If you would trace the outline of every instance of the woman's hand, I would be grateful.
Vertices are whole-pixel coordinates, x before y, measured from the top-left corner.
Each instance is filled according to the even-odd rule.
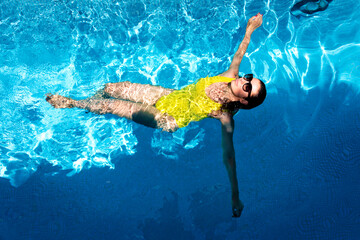
[[[250,34],[251,35],[255,30],[256,29],[262,25],[262,17],[263,15],[259,13],[258,14],[250,18],[247,24],[246,30],[246,34]]]
[[[233,196],[232,203],[232,208],[233,216],[231,217],[240,217],[243,209],[244,207],[244,205],[238,197],[234,198]]]

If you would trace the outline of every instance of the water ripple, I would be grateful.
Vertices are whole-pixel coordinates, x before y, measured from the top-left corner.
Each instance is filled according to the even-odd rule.
[[[311,17],[294,17],[289,11],[293,4],[280,1],[212,1],[208,0],[186,1],[62,1],[18,2],[7,0],[0,3],[0,112],[3,120],[0,126],[1,144],[0,175],[11,180],[13,185],[17,186],[24,182],[44,161],[74,174],[82,169],[92,167],[114,167],[114,156],[121,158],[121,154],[133,154],[136,150],[138,136],[133,133],[133,124],[124,120],[86,114],[82,111],[52,109],[44,102],[44,93],[55,92],[77,98],[87,98],[106,83],[128,80],[141,83],[149,83],[178,89],[204,76],[217,74],[225,70],[230,63],[232,55],[242,39],[247,19],[259,12],[264,13],[264,25],[255,32],[241,66],[240,73],[252,72],[267,83],[269,96],[264,106],[276,108],[281,119],[273,117],[273,111],[257,110],[252,114],[243,113],[242,117],[261,120],[264,113],[269,119],[264,131],[276,135],[279,128],[284,131],[281,137],[285,149],[301,142],[321,117],[326,101],[326,96],[335,96],[342,83],[351,89],[344,92],[340,102],[349,107],[360,91],[360,62],[359,23],[352,9],[357,9],[360,3],[352,1],[342,3],[332,2],[327,9]],[[197,124],[171,136],[155,131],[152,140],[152,147],[155,153],[176,159],[182,151],[201,146],[205,133]],[[323,162],[319,166],[319,179],[327,174],[340,179],[346,172],[346,164],[357,167],[356,139],[349,135],[339,133],[339,140],[348,142],[347,137],[353,142],[329,155],[329,168]],[[326,130],[318,130],[317,134],[326,140]],[[271,119],[281,122],[282,126],[272,123]],[[338,108],[327,107],[335,114]],[[336,160],[346,158],[346,163]],[[248,130],[254,130],[255,122]],[[328,152],[324,146],[322,153]]]

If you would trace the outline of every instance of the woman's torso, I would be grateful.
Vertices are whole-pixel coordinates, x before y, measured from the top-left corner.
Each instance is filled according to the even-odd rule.
[[[192,121],[198,121],[203,119],[207,117],[214,111],[220,110],[222,105],[214,100],[213,100],[206,95],[206,89],[211,85],[215,83],[219,83],[223,82],[226,83],[231,82],[234,78],[230,78],[221,76],[215,76],[213,77],[208,77],[199,79],[198,81],[183,88],[179,90],[174,91],[168,95],[161,97],[157,102],[155,106],[159,110],[163,113],[166,113],[171,116],[175,118],[177,124],[180,128],[188,125]]]

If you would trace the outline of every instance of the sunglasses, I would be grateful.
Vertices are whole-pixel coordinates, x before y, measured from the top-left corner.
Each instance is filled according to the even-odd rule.
[[[242,86],[243,91],[248,92],[248,97],[249,99],[251,94],[252,88],[252,87],[251,83],[250,83],[253,78],[253,74],[245,74],[243,78],[247,81],[249,81]]]

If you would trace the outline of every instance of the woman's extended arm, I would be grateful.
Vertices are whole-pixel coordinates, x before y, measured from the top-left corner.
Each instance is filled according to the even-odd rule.
[[[234,121],[231,114],[225,114],[220,119],[222,126],[222,138],[223,158],[223,162],[226,168],[230,182],[231,186],[232,200],[232,205],[233,217],[240,217],[242,211],[244,207],[243,203],[240,201],[239,196],[238,184],[236,171],[235,152],[233,143]]]
[[[250,39],[252,34],[262,23],[262,16],[259,12],[257,15],[250,18],[247,24],[245,35],[239,47],[235,53],[231,63],[229,69],[221,75],[227,77],[234,78],[238,77],[239,68],[240,64],[250,42]]]

